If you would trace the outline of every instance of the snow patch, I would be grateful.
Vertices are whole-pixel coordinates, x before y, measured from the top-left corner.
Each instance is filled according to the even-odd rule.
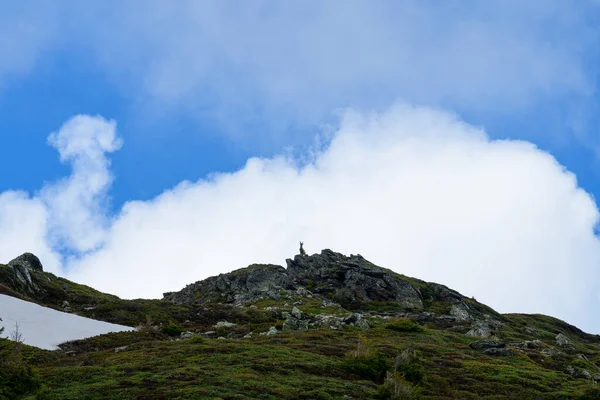
[[[8,338],[15,328],[17,322],[25,344],[49,350],[56,350],[58,344],[68,341],[81,339],[112,332],[131,331],[135,328],[95,320],[58,311],[29,302],[5,295],[0,295],[0,316],[3,320],[0,325],[6,327],[1,337]]]

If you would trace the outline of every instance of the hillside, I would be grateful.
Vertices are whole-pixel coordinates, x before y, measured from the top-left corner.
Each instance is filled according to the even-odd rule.
[[[270,399],[414,399],[600,399],[594,380],[600,379],[600,338],[554,318],[540,315],[502,314],[447,287],[407,277],[374,265],[359,255],[346,256],[325,249],[319,254],[289,258],[286,267],[257,264],[188,285],[179,292],[165,293],[163,300],[123,300],[48,274],[34,255],[25,255],[0,268],[0,289],[3,293],[92,318],[141,327],[137,331],[113,333],[63,344],[60,351],[48,351],[25,346],[22,351],[23,360],[34,367],[46,387],[37,398],[76,399],[191,399],[208,398],[237,399],[253,398]],[[0,340],[0,351],[9,356],[13,343]]]

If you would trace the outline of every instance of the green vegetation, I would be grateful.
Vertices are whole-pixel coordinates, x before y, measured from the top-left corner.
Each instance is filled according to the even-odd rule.
[[[591,363],[598,363],[600,343],[595,337],[571,335],[574,347],[585,355],[589,362],[572,353],[564,353],[560,358],[539,356],[539,352],[515,348],[516,357],[490,357],[468,346],[476,339],[457,332],[431,328],[414,330],[414,322],[404,318],[381,320],[370,318],[373,328],[365,330],[347,328],[339,330],[324,328],[280,333],[272,336],[257,335],[275,325],[276,317],[264,322],[251,313],[262,314],[261,309],[215,306],[208,307],[203,319],[181,324],[180,329],[202,332],[215,329],[211,326],[226,313],[231,312],[227,319],[239,324],[224,331],[225,340],[197,335],[188,340],[173,340],[159,328],[148,327],[140,331],[115,333],[69,343],[63,346],[63,351],[50,352],[24,346],[21,355],[30,370],[23,370],[22,377],[29,391],[39,389],[39,395],[23,395],[11,398],[34,399],[200,399],[207,398],[236,399],[246,398],[269,399],[343,399],[345,395],[357,399],[535,399],[594,399],[599,393],[588,380],[572,378],[567,371],[568,366],[591,369]],[[548,317],[506,316],[518,319],[541,332],[562,329],[565,323]],[[502,328],[499,334],[509,338],[519,335],[520,324]],[[0,359],[11,354],[10,342],[0,339]],[[545,346],[554,345],[553,340],[542,339]],[[251,331],[256,333],[250,338],[243,337]],[[400,325],[400,330],[389,328]]]
[[[413,321],[407,318],[397,318],[391,322],[386,325],[386,328],[398,332],[421,332],[425,329]]]
[[[180,336],[180,335],[184,330],[182,327],[176,324],[172,323],[169,324],[164,326],[160,327],[161,332],[169,336],[174,337]]]
[[[339,285],[344,275],[335,263],[319,270],[332,279],[323,279],[317,274],[303,276],[304,291],[271,287],[269,291],[246,293],[242,302],[237,293],[210,291],[214,279],[183,292],[189,306],[158,300],[124,300],[40,271],[32,271],[32,279],[37,288],[23,287],[5,267],[0,266],[0,291],[92,318],[138,327],[136,331],[114,333],[62,344],[61,350],[52,352],[24,346],[16,353],[14,343],[0,338],[0,360],[4,360],[0,370],[0,398],[31,400],[84,399],[343,399],[520,399],[569,400],[600,399],[600,390],[594,386],[592,376],[600,372],[600,336],[587,334],[560,320],[540,315],[500,314],[473,299],[468,299],[443,286],[403,276],[384,269],[368,271],[374,279],[361,286]],[[382,272],[412,285],[412,309],[404,309],[386,290]],[[232,273],[236,288],[244,285],[249,272],[258,275],[282,272],[282,267],[256,264]],[[378,295],[361,302],[355,295],[367,286]],[[476,333],[488,336],[489,341],[470,346],[481,338],[466,335],[474,328]],[[219,304],[230,296],[241,304]],[[557,333],[569,340],[561,346],[556,341]],[[361,267],[375,267],[366,261]]]

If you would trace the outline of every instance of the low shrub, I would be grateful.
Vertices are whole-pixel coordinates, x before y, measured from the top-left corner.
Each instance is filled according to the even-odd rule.
[[[36,392],[41,387],[41,379],[35,370],[30,366],[21,362],[4,362],[0,367],[0,400],[7,400],[19,398],[20,396]]]
[[[346,358],[343,363],[343,367],[347,372],[358,376],[365,379],[371,380],[378,383],[382,382],[385,376],[386,372],[391,366],[391,361],[386,357],[380,354],[374,354],[372,355]]]
[[[176,337],[180,335],[184,330],[182,327],[176,324],[172,323],[168,325],[162,326],[160,329],[162,333],[166,334],[172,337]]]
[[[423,332],[425,329],[415,322],[407,318],[399,318],[386,325],[386,329],[392,330],[398,332]]]

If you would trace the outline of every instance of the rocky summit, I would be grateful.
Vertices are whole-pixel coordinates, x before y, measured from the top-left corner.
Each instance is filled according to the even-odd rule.
[[[287,268],[277,265],[256,264],[239,270],[209,278],[187,286],[183,290],[164,294],[164,300],[186,304],[201,304],[215,302],[242,304],[266,298],[280,299],[282,295],[308,296],[328,301],[333,301],[347,305],[375,302],[386,302],[408,309],[423,309],[425,300],[444,300],[459,304],[463,296],[440,285],[430,284],[403,276],[386,269],[376,266],[359,255],[345,256],[327,249],[318,254],[307,256],[296,255],[293,259],[286,259]]]
[[[440,284],[426,282],[405,276],[375,265],[359,255],[346,256],[325,248],[321,253],[309,256],[297,255],[292,259],[286,259],[287,268],[278,265],[256,264],[228,273],[216,276],[188,285],[182,291],[165,293],[163,299],[175,303],[188,305],[227,304],[242,306],[259,302],[287,300],[292,302],[315,301],[324,306],[335,306],[348,310],[399,316],[408,316],[421,322],[428,322],[443,326],[464,326],[465,333],[486,337],[492,335],[497,328],[502,326],[504,318],[491,309]],[[288,326],[293,327],[305,325],[288,322]]]
[[[138,328],[134,331],[114,333],[61,344],[59,350],[51,352],[27,346],[20,347],[0,338],[0,399],[271,399],[508,399],[577,400],[600,399],[600,336],[586,333],[567,323],[544,315],[502,314],[443,285],[412,278],[373,264],[360,255],[347,256],[327,249],[312,255],[301,254],[286,260],[286,266],[258,264],[198,281],[177,292],[165,293],[162,300],[125,300],[45,272],[39,259],[27,253],[0,267],[0,292],[66,312]]]

